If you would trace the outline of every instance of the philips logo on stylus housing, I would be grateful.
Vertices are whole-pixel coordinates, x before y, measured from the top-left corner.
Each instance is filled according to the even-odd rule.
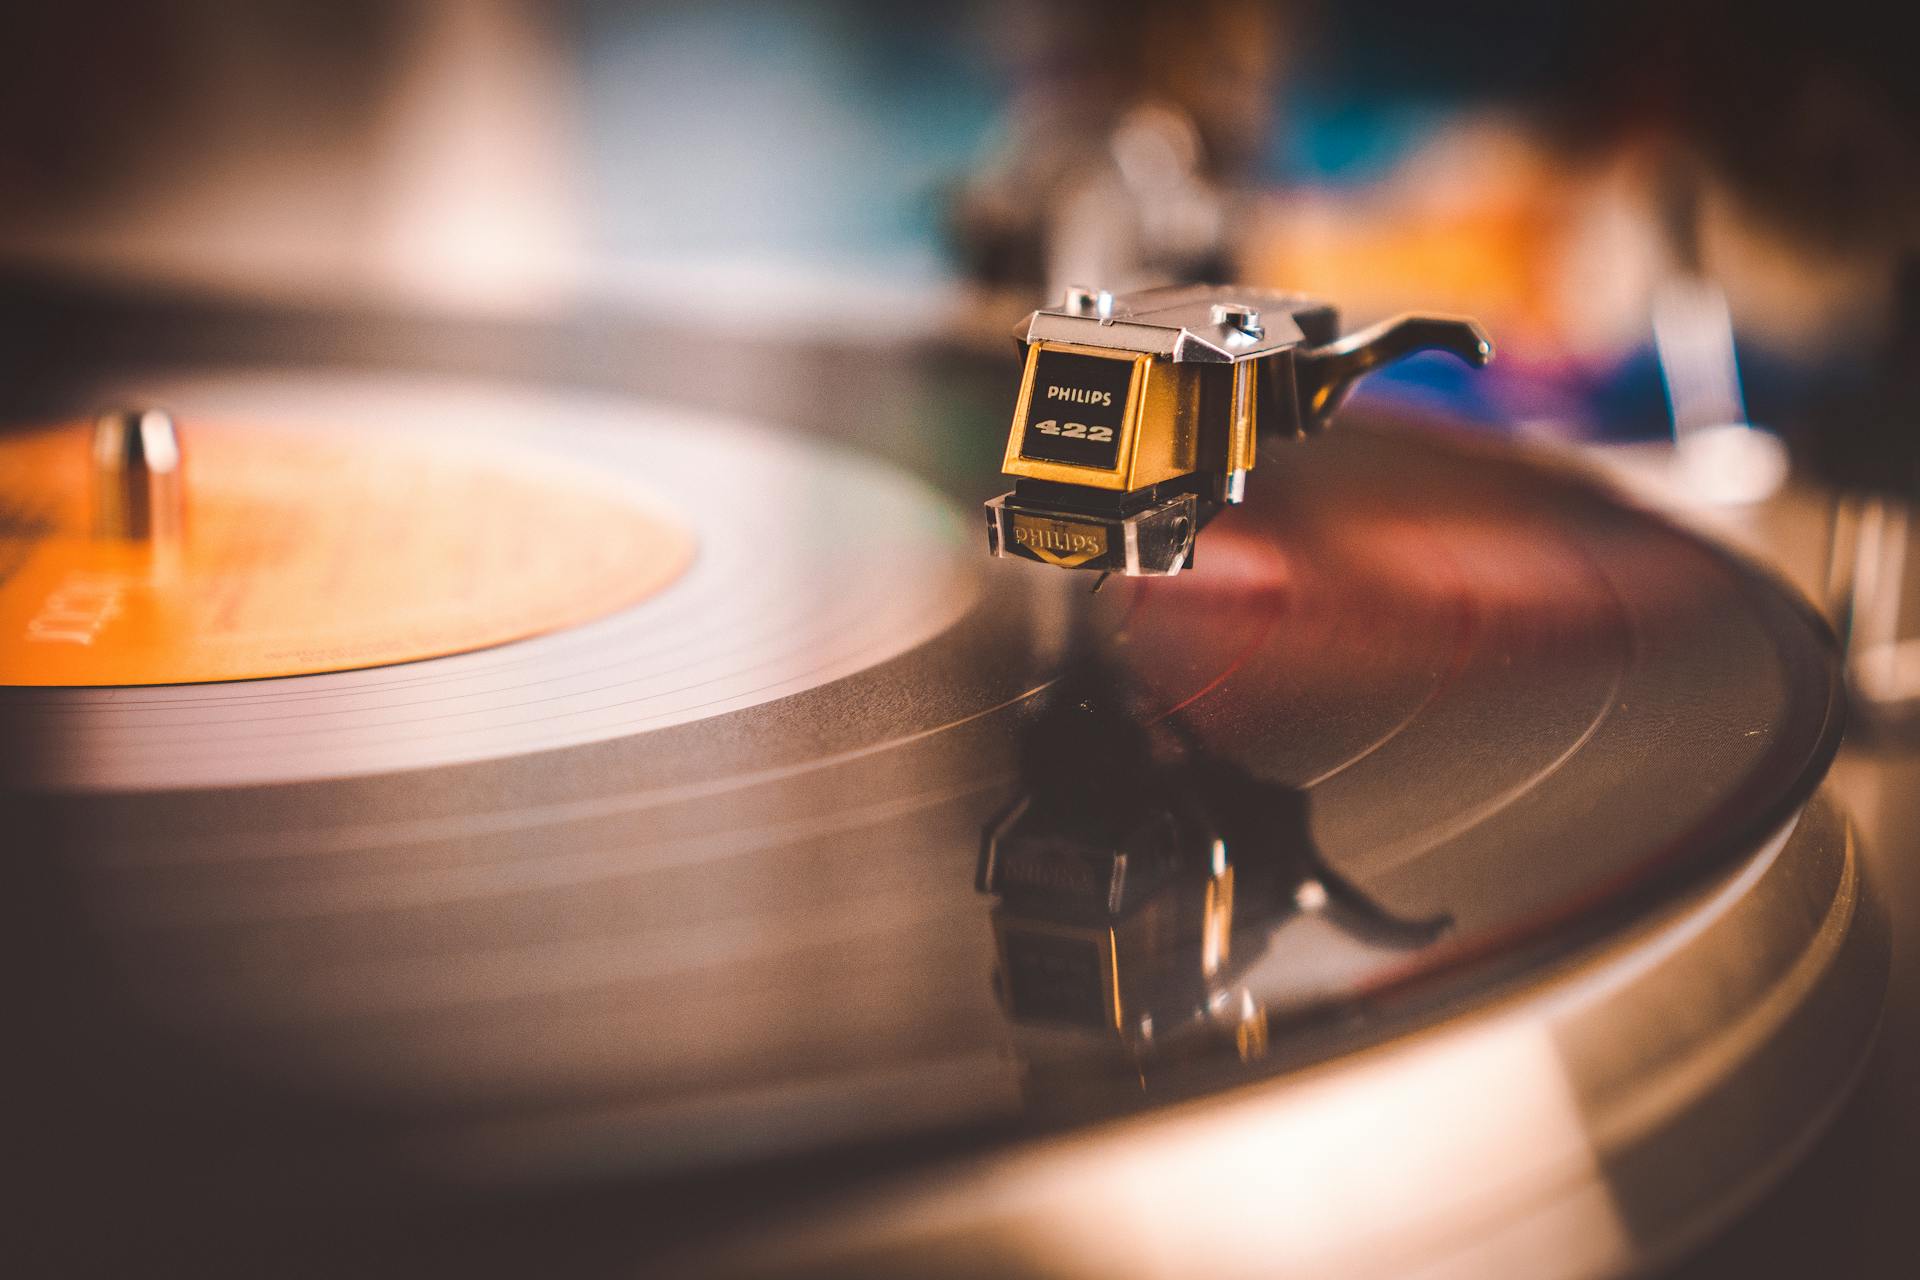
[[[1134,361],[1043,348],[1036,356],[1019,455],[1027,459],[1111,471],[1119,466],[1123,429],[1134,372]]]

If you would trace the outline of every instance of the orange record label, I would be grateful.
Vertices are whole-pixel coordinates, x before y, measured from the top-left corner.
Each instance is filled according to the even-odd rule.
[[[180,426],[185,511],[178,536],[142,541],[96,535],[90,430],[78,425],[0,437],[0,686],[112,686],[223,681],[362,668],[470,651],[590,621],[641,601],[679,577],[695,554],[692,533],[581,464],[496,442],[280,429],[186,420]]]

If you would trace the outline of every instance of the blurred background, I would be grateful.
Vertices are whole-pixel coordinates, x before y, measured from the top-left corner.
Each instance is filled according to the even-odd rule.
[[[1068,281],[1122,289],[1156,280],[1230,277],[1327,295],[1360,321],[1410,306],[1475,313],[1500,340],[1502,367],[1484,380],[1422,362],[1400,377],[1466,418],[1575,438],[1650,438],[1673,430],[1654,322],[1666,314],[1682,359],[1713,348],[1716,306],[1730,316],[1746,417],[1795,433],[1834,403],[1873,402],[1911,361],[1920,221],[1920,94],[1875,6],[1469,0],[1453,3],[1014,3],[1009,0],[621,3],[611,0],[194,1],[12,5],[0,20],[0,254],[13,263],[289,301],[524,315],[598,307],[748,330],[794,326],[857,338],[992,335]]]

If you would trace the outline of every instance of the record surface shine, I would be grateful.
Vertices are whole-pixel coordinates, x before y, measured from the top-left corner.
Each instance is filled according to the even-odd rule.
[[[14,692],[14,711],[40,748],[23,763],[33,785],[75,790],[201,787],[329,778],[524,753],[655,729],[790,695],[902,653],[949,626],[969,607],[976,582],[963,566],[958,519],[921,484],[845,452],[810,447],[774,429],[592,396],[559,397],[503,387],[400,378],[364,379],[276,374],[142,386],[181,417],[191,485],[197,422],[261,421],[292,441],[313,437],[335,452],[356,435],[375,441],[383,464],[435,449],[505,468],[527,454],[564,477],[569,467],[613,492],[584,487],[577,505],[601,520],[616,547],[635,512],[668,512],[688,550],[672,552],[674,576],[663,584],[645,552],[557,570],[494,546],[493,571],[566,577],[610,570],[638,579],[637,586],[598,590],[604,600],[646,597],[636,608],[600,607],[574,626],[520,624],[520,633],[545,632],[518,644],[448,644],[474,652],[277,680]],[[564,550],[577,536],[565,521],[541,530],[533,501],[523,516],[459,491],[474,546],[449,568],[477,576],[504,522],[516,540],[551,538]],[[415,592],[464,594],[458,573],[416,576]],[[521,612],[582,606],[552,585]],[[484,616],[456,623],[479,635],[502,624]],[[430,525],[443,519],[432,503],[419,503],[416,518]],[[831,563],[835,590],[823,593],[817,572]],[[706,499],[716,487],[734,501]]]
[[[1089,590],[1087,577],[987,557],[972,521],[919,484],[851,456],[743,426],[556,394],[341,382],[301,388],[302,406],[400,405],[412,416],[461,415],[481,398],[674,505],[703,550],[686,574],[631,611],[546,638],[366,672],[171,690],[6,691],[43,746],[18,767],[68,855],[40,890],[79,931],[44,930],[67,999],[93,999],[118,1050],[164,1048],[133,1089],[202,1106],[208,1077],[256,1121],[212,1138],[221,1172],[259,1197],[387,1177],[516,1185],[614,1175],[650,1178],[884,1144],[997,1140],[1259,1078],[1394,1034],[1618,929],[1748,855],[1788,824],[1825,769],[1837,734],[1834,660],[1825,630],[1771,582],[1684,534],[1512,452],[1362,420],[1309,444],[1265,451],[1246,505],[1209,527],[1192,573]],[[1151,828],[1162,870],[1145,911],[1200,920],[1193,937],[1084,900],[1103,850],[1141,854]],[[1145,784],[1078,826],[1057,785],[1131,733]],[[263,386],[174,387],[179,409],[260,407]],[[702,461],[737,468],[727,502],[685,500]],[[275,1154],[297,1138],[312,1158],[292,1168]]]

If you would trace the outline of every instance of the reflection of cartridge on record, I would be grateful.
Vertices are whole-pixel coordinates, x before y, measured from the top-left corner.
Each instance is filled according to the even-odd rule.
[[[1307,798],[1298,789],[1260,779],[1208,751],[1177,716],[1153,721],[1139,715],[1123,672],[1085,655],[1058,682],[1045,709],[1027,728],[1020,752],[1025,793],[985,828],[975,888],[997,899],[991,914],[997,957],[996,983],[1003,1006],[1017,1027],[1081,1028],[1117,1038],[1132,1069],[1229,1041],[1244,1059],[1265,1052],[1267,1011],[1263,1000],[1235,983],[1291,917],[1318,915],[1358,942],[1393,951],[1413,951],[1434,941],[1451,923],[1446,916],[1411,921],[1394,916],[1325,862],[1309,830]],[[1039,1071],[1045,1050],[1027,1055]]]

